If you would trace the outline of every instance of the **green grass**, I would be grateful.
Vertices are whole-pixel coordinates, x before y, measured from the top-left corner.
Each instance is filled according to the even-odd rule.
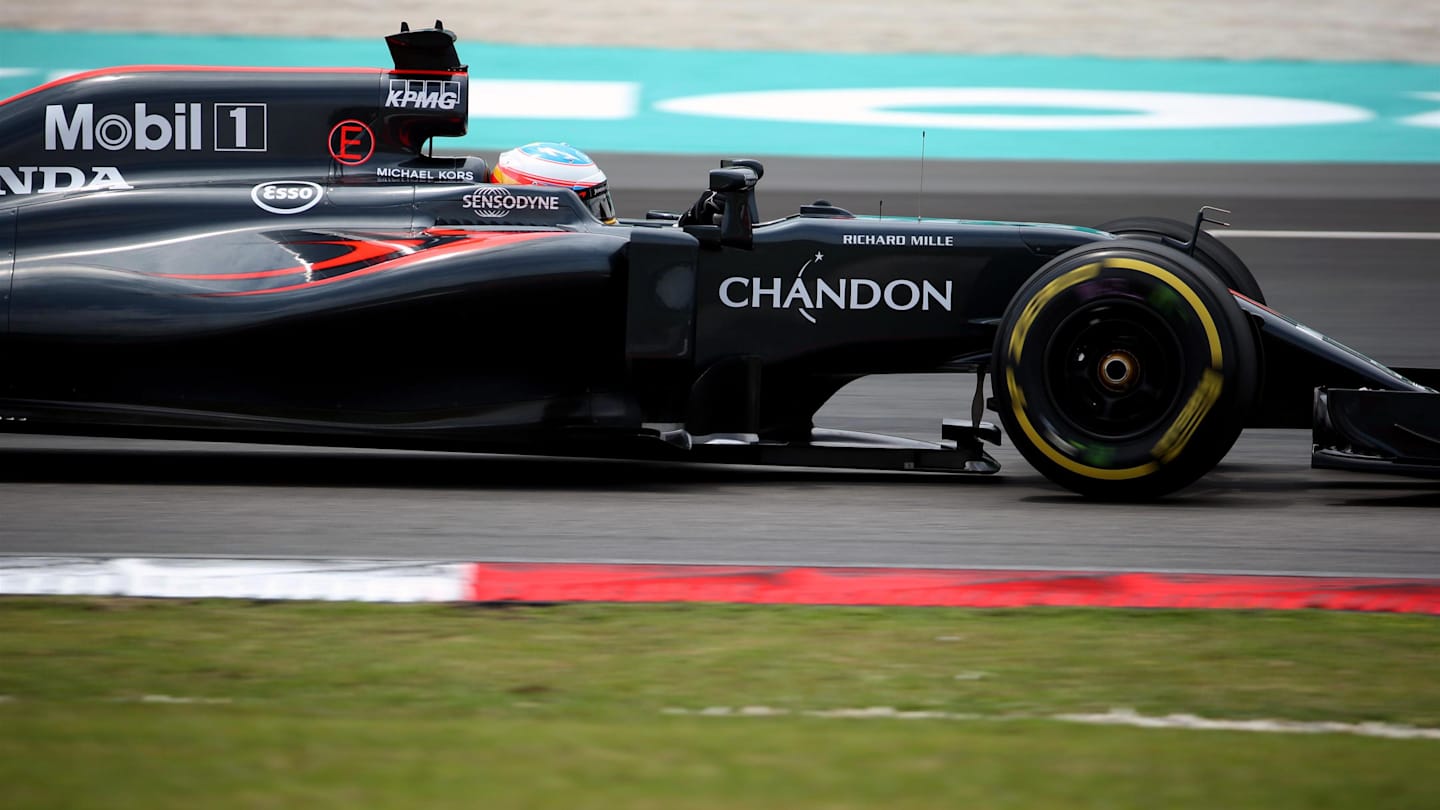
[[[1147,714],[1192,713],[1213,717],[1386,722],[1440,728],[1440,622],[1424,617],[1349,614],[1080,610],[977,611],[965,610],[582,605],[520,608],[69,599],[0,599],[0,719],[0,807],[564,807],[568,808],[899,807],[1440,807],[1440,742],[1328,735],[1281,735],[1078,726],[1031,718],[1125,707]],[[676,716],[665,710],[763,706],[795,712],[875,706],[980,714],[978,721]],[[146,695],[223,700],[219,703],[141,703]]]

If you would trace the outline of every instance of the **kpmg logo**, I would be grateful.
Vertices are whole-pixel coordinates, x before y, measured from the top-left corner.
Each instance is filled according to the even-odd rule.
[[[928,280],[893,279],[885,281],[863,278],[824,279],[816,273],[806,279],[806,272],[824,260],[824,254],[819,252],[804,263],[794,279],[736,276],[726,278],[719,284],[720,301],[728,308],[795,309],[807,321],[817,324],[817,318],[809,310],[864,310],[880,308],[898,312],[936,309],[948,312],[952,310],[953,281],[946,279],[940,287]]]
[[[473,211],[477,216],[487,218],[501,218],[517,211],[559,211],[559,197],[551,195],[534,195],[515,192],[512,188],[504,186],[479,186],[462,198],[462,207]]]
[[[429,80],[400,80],[392,79],[389,83],[389,91],[386,97],[385,106],[391,108],[418,109],[454,110],[460,102],[461,83],[457,81]]]

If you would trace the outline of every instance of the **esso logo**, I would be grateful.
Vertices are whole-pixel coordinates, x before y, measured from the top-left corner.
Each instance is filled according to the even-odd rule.
[[[261,209],[271,213],[283,215],[295,214],[308,210],[318,204],[323,196],[323,190],[318,184],[306,181],[272,181],[257,185],[252,189],[251,196],[255,204]]]

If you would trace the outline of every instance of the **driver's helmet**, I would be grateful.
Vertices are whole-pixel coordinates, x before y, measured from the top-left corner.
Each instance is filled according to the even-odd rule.
[[[535,142],[501,153],[490,177],[491,182],[499,184],[556,186],[570,188],[585,202],[596,217],[607,224],[616,224],[615,211],[605,175],[587,154],[567,144],[548,142]]]

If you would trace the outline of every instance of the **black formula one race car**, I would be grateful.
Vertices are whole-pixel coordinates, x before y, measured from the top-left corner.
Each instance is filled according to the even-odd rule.
[[[466,133],[469,88],[450,33],[440,26],[388,36],[394,69],[117,68],[70,76],[0,103],[0,428],[13,431],[929,471],[986,474],[999,468],[981,447],[1001,432],[982,418],[988,406],[1027,460],[1056,483],[1094,498],[1149,498],[1180,489],[1213,468],[1246,426],[1314,427],[1314,465],[1426,473],[1440,463],[1440,410],[1431,372],[1394,372],[1270,310],[1244,263],[1195,224],[1142,217],[1089,228],[1045,224],[864,217],[821,203],[764,223],[756,212],[760,163],[735,159],[712,171],[697,207],[681,215],[604,225],[570,187],[491,185],[483,159],[426,155],[427,142]],[[934,442],[817,428],[812,417],[835,392],[860,376],[897,372],[974,373],[979,381],[970,414],[942,421]]]

